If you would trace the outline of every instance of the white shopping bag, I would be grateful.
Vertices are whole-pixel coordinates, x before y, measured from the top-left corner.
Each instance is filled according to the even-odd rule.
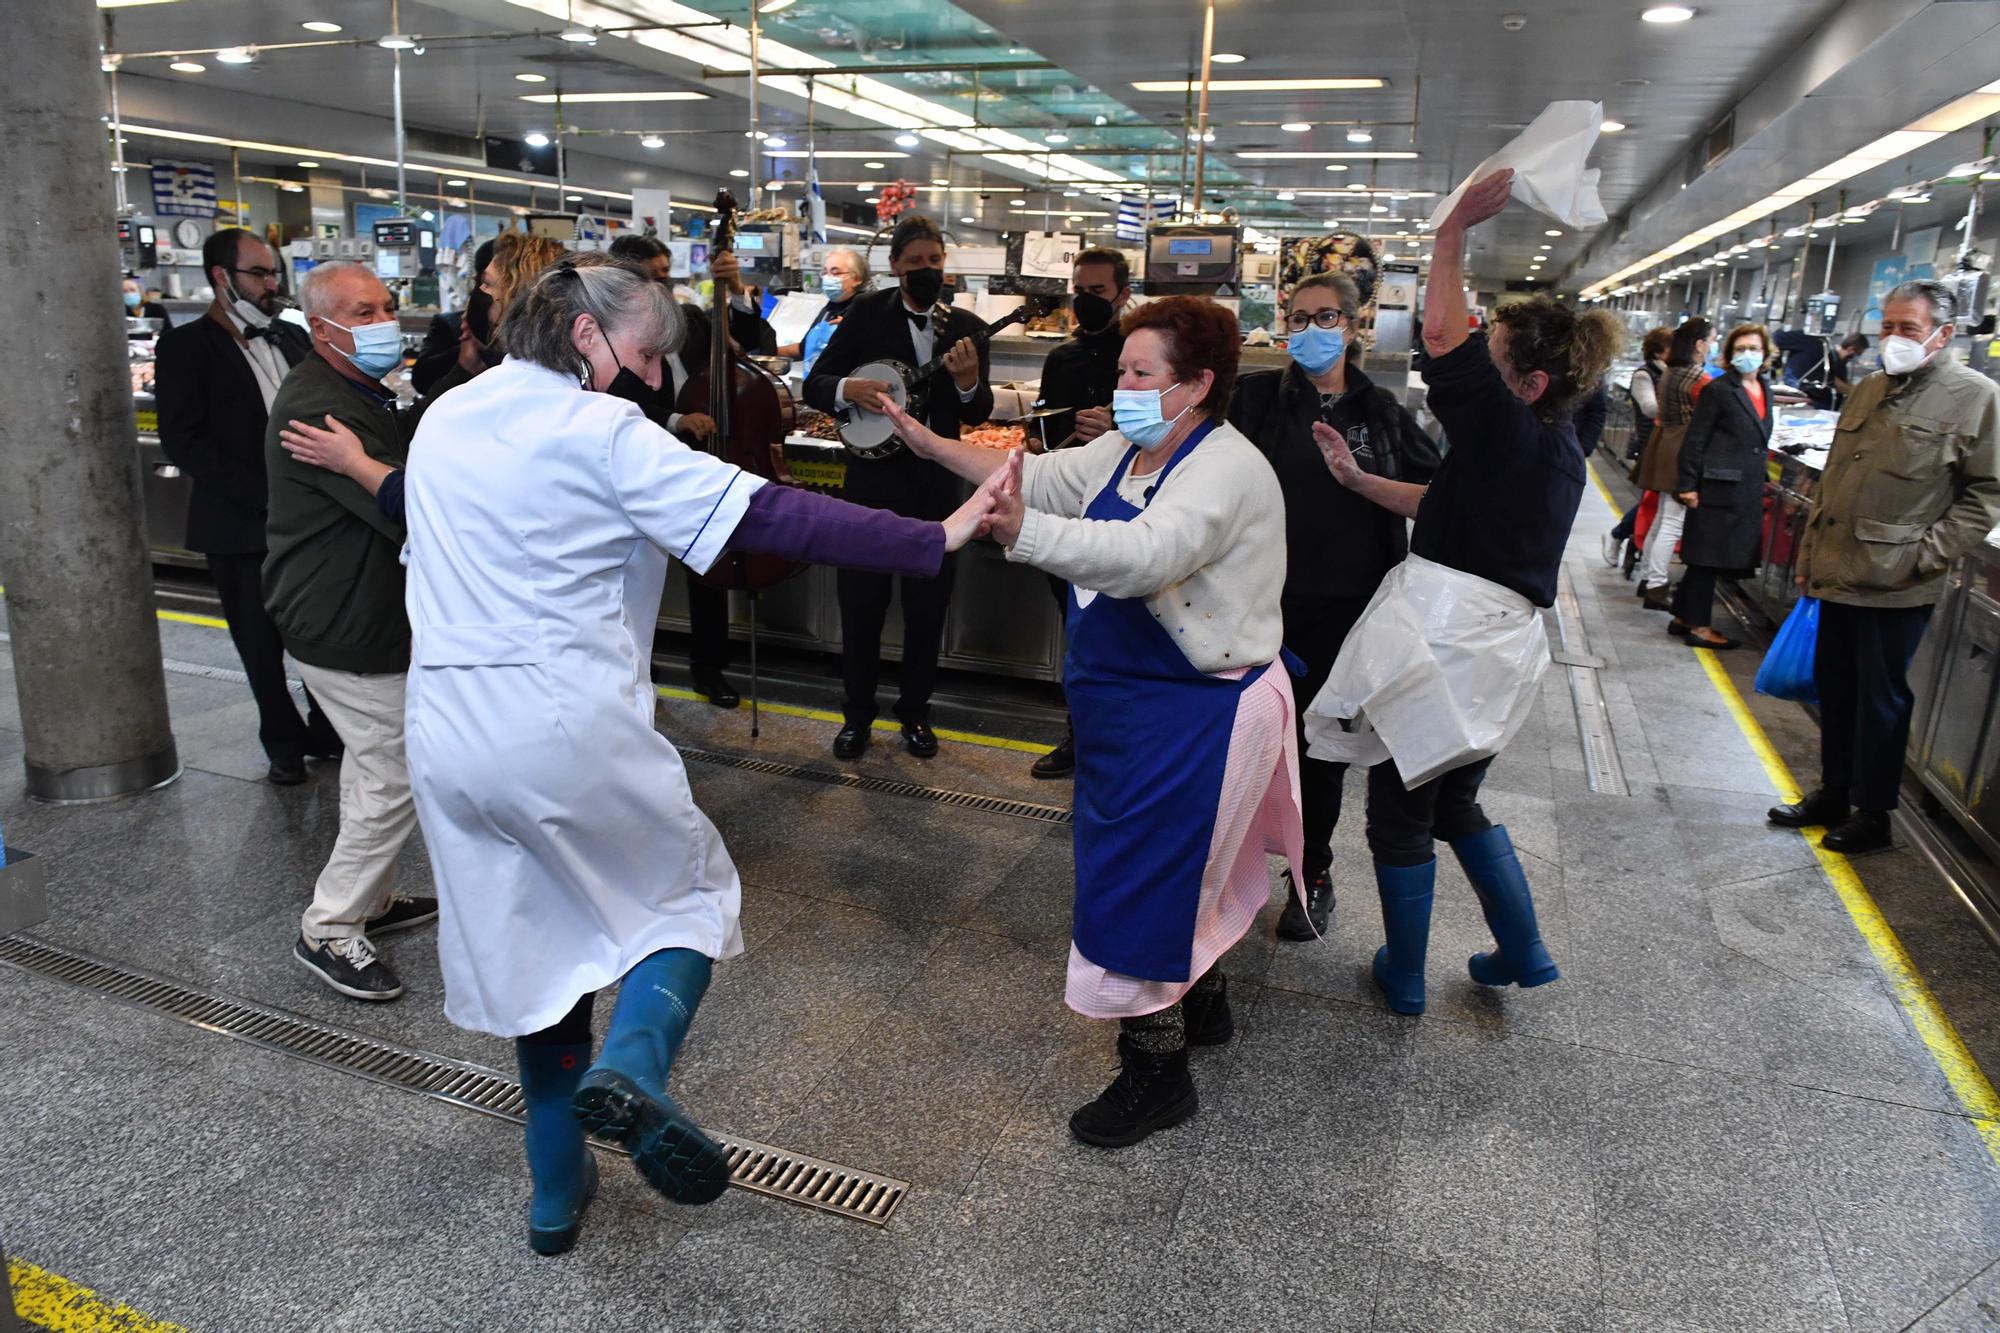
[[[1471,185],[1503,169],[1513,169],[1512,197],[1575,228],[1594,227],[1608,220],[1597,191],[1599,172],[1585,163],[1600,133],[1603,117],[1602,104],[1583,101],[1563,101],[1550,104],[1521,134],[1474,169],[1457,188],[1436,207],[1427,225],[1438,228]]]

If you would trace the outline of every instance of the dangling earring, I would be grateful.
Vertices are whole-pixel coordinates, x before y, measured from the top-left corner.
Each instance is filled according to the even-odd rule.
[[[586,392],[594,392],[594,372],[587,358],[580,357],[577,371],[580,388]]]

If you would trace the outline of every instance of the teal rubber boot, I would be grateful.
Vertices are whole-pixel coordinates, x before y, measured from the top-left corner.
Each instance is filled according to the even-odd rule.
[[[1376,954],[1370,971],[1391,1010],[1411,1017],[1425,1012],[1424,972],[1434,891],[1435,859],[1416,866],[1390,866],[1377,861],[1375,870],[1387,942]]]
[[[570,1106],[590,1058],[589,1044],[542,1044],[516,1040],[517,1060],[526,1113],[525,1148],[534,1186],[529,1215],[529,1245],[539,1255],[560,1255],[576,1243],[584,1214],[597,1188],[597,1167]]]
[[[1468,961],[1468,972],[1474,981],[1484,986],[1539,986],[1558,979],[1558,971],[1540,937],[1532,894],[1519,860],[1504,826],[1495,826],[1479,834],[1453,841],[1450,845],[1480,901],[1488,925],[1498,946],[1495,952],[1473,954]]]

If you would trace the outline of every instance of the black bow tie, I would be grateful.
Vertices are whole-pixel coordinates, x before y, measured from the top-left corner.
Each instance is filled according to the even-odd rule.
[[[912,324],[920,328],[928,329],[930,327],[931,315],[928,311],[920,312],[911,310],[905,305],[903,311]]]
[[[280,335],[274,322],[261,326],[252,327],[246,325],[243,331],[244,340],[267,339],[275,343]]]

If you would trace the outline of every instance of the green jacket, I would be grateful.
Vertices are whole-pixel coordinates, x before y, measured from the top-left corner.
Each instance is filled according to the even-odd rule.
[[[399,468],[407,458],[407,435],[390,399],[341,374],[316,352],[290,370],[272,405],[264,444],[269,490],[267,553],[262,569],[264,601],[279,629],[287,650],[302,663],[357,674],[403,673],[409,668],[411,637],[404,601],[404,570],[400,560],[406,529],[380,511],[374,497],[352,479],[295,461],[280,445],[280,430],[293,418],[317,424],[329,413],[356,433],[370,457]]]
[[[1872,375],[1855,388],[1839,418],[1829,457],[1816,494],[1797,566],[1809,595],[1841,604],[1868,607],[1911,607],[1933,604],[1941,599],[1945,574],[1958,558],[1984,541],[2000,519],[2000,386],[1943,353],[1909,376]]]

